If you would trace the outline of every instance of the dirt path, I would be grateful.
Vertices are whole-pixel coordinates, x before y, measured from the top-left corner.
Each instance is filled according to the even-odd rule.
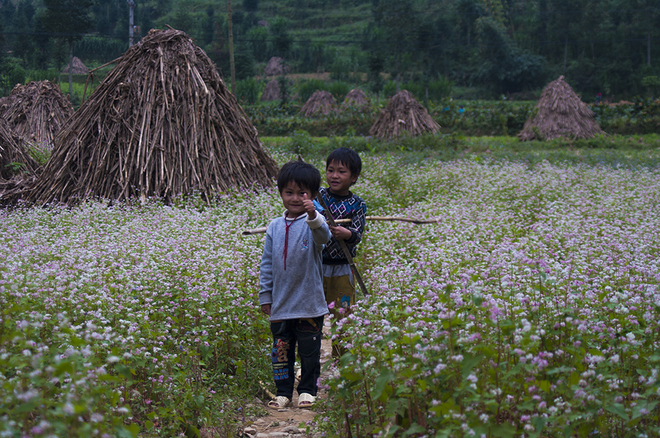
[[[298,428],[301,424],[313,420],[316,414],[313,409],[297,409],[298,395],[294,392],[292,403],[288,408],[276,410],[271,408],[266,407],[268,414],[253,421],[251,425],[245,428],[243,437],[258,438],[313,438],[321,435],[312,431],[308,432],[303,428]],[[324,328],[324,338],[322,341],[321,364],[323,370],[323,366],[331,357],[331,342],[329,338],[329,331],[328,320]],[[320,389],[317,399],[327,397],[327,393]]]

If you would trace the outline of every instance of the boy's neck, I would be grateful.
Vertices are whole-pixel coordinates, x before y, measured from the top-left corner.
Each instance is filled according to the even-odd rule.
[[[287,211],[286,210],[285,217],[287,219],[296,219],[302,216],[308,214],[305,212],[300,214],[300,215],[295,216],[289,215],[291,214]]]
[[[338,193],[334,191],[330,188],[328,187],[327,191],[331,194],[336,196],[345,197],[343,196],[348,196],[351,194],[350,190],[346,190],[345,193]]]

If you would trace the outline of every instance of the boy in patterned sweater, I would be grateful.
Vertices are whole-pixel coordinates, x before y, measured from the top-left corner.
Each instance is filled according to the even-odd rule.
[[[325,215],[331,214],[334,219],[351,219],[349,223],[339,224],[335,227],[329,226],[332,236],[322,252],[323,274],[323,287],[326,300],[335,319],[340,319],[344,317],[355,300],[355,291],[353,275],[348,261],[338,241],[343,239],[350,252],[352,257],[356,256],[357,245],[361,240],[365,229],[367,208],[364,201],[350,191],[350,187],[356,182],[361,171],[361,159],[355,151],[342,147],[330,153],[326,161],[326,181],[329,188],[321,188],[319,192],[330,211],[324,211]],[[340,354],[337,345],[333,344],[333,356],[337,358]]]

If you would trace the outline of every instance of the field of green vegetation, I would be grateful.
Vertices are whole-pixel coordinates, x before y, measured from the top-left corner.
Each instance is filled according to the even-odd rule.
[[[327,152],[340,145],[356,148],[363,158],[363,173],[353,189],[368,203],[368,214],[436,219],[438,224],[416,225],[399,222],[370,222],[356,262],[372,295],[360,300],[340,327],[348,353],[329,369],[331,377],[321,383],[330,393],[307,428],[332,436],[536,437],[573,436],[640,437],[660,434],[660,324],[660,215],[660,143],[657,135],[610,136],[587,141],[520,142],[510,137],[469,137],[447,134],[382,142],[358,135],[317,139],[300,131],[291,137],[263,137],[264,144],[280,164],[301,155],[322,170]],[[166,206],[160,201],[109,206],[100,200],[74,207],[0,209],[0,435],[9,437],[86,436],[195,436],[202,428],[231,437],[265,411],[251,402],[261,391],[259,381],[271,386],[268,325],[258,308],[258,269],[264,236],[241,236],[241,231],[266,225],[283,210],[275,188],[228,192],[209,205],[193,195]]]

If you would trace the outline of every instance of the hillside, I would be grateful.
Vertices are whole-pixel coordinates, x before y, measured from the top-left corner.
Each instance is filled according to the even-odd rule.
[[[541,89],[550,81],[563,74],[573,88],[587,100],[592,100],[600,93],[611,100],[629,99],[638,95],[660,95],[660,10],[647,2],[628,5],[623,10],[611,2],[576,0],[569,5],[565,0],[531,0],[523,3],[498,0],[234,0],[231,5],[237,76],[239,80],[254,77],[272,56],[283,57],[293,73],[329,72],[334,79],[345,80],[359,72],[368,78],[369,88],[380,89],[378,72],[419,83],[440,79],[452,81],[456,86],[477,89],[479,97],[489,98]],[[82,11],[73,6],[72,12],[88,14],[85,23],[77,22],[65,30],[48,22],[49,11],[66,7],[64,0],[0,0],[0,94],[6,94],[13,84],[37,77],[50,68],[59,73],[66,62],[69,42],[74,41],[73,53],[91,67],[113,60],[126,50],[128,41],[128,8],[126,0],[97,0]],[[135,3],[136,41],[152,28],[170,27],[186,31],[224,72],[229,71],[228,1],[188,0],[141,0]]]

